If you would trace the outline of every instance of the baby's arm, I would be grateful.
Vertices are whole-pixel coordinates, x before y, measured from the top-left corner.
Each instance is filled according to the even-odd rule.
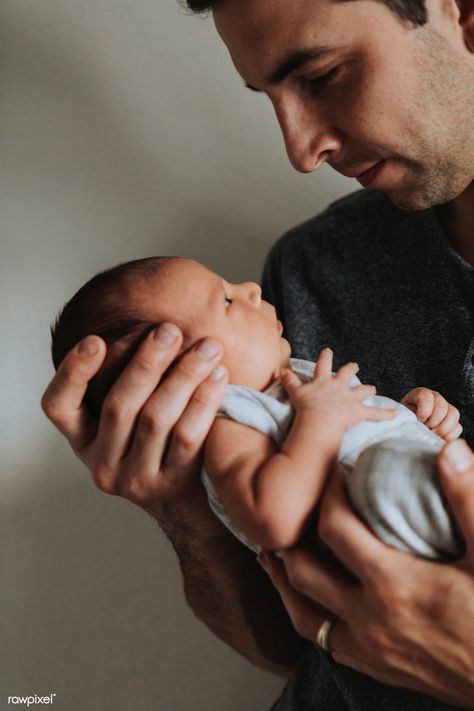
[[[223,418],[216,419],[206,444],[205,457],[206,471],[229,516],[246,536],[261,547],[271,549],[283,549],[294,545],[300,538],[319,498],[327,476],[335,462],[343,435],[348,428],[365,419],[384,420],[393,418],[393,411],[365,406],[362,401],[375,392],[374,386],[364,385],[350,388],[349,383],[358,369],[356,364],[346,364],[332,377],[332,352],[327,348],[319,358],[312,381],[304,384],[290,370],[283,373],[282,380],[296,413],[290,432],[279,453],[268,437],[250,428]]]
[[[443,396],[439,393],[424,387],[419,387],[409,392],[400,402],[414,412],[418,420],[422,422],[432,431],[447,442],[452,441],[460,437],[463,429],[459,422],[460,417],[460,413],[453,405],[449,404]]]

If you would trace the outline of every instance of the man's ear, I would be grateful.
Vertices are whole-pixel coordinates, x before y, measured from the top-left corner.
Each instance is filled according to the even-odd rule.
[[[462,29],[465,43],[469,50],[474,53],[474,0],[456,0],[460,15],[459,16],[459,23]]]

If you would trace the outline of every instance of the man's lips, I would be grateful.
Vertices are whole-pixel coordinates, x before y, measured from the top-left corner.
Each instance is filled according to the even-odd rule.
[[[375,163],[374,163],[368,168],[362,171],[359,169],[354,169],[349,171],[341,170],[337,171],[346,177],[350,178],[354,178],[358,180],[363,179],[370,176],[374,170],[379,168],[384,163],[384,159]]]
[[[385,167],[387,164],[387,160],[382,160],[377,163],[368,170],[361,174],[356,178],[361,185],[366,188],[374,187],[376,184],[379,177],[384,171]]]
[[[358,179],[357,180],[364,188],[375,187],[379,176],[383,173],[387,163],[387,159],[383,159],[374,163],[369,167],[362,171],[358,168],[346,171],[347,170],[337,170],[346,177]]]
[[[280,320],[277,319],[277,329],[280,335],[283,333],[283,326]]]

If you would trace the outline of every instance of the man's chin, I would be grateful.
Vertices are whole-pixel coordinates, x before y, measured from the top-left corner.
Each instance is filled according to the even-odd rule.
[[[397,192],[387,192],[388,196],[395,206],[401,210],[406,211],[421,211],[427,209],[435,204],[421,197],[416,195]]]
[[[396,190],[388,190],[387,194],[391,201],[400,209],[406,211],[420,211],[450,202],[459,196],[467,188],[464,183],[455,186],[453,180],[449,186],[423,187],[418,184]]]

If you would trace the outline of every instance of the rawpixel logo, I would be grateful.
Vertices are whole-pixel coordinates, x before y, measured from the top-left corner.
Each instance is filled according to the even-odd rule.
[[[53,698],[57,695],[54,692],[49,695],[45,696],[39,696],[35,694],[34,696],[8,696],[7,703],[15,705],[25,705],[28,707],[32,705],[47,704],[53,704],[55,699]]]

